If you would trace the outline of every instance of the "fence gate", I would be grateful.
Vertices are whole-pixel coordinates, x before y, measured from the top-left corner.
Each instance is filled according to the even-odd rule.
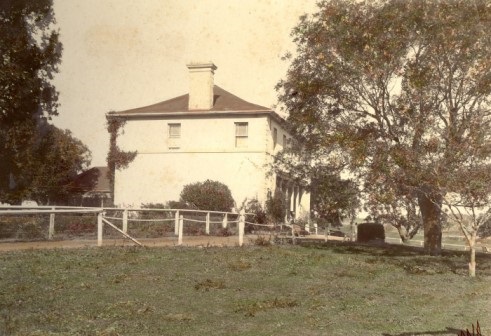
[[[120,233],[125,237],[129,239],[138,245],[143,247],[144,245],[140,242],[122,230],[112,223],[106,218],[104,216],[104,212],[100,212],[98,215],[98,246],[102,246],[103,226],[104,223],[108,225]]]

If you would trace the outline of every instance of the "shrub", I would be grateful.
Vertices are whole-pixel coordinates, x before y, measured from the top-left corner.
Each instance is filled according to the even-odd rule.
[[[141,211],[143,212],[139,212],[138,216],[142,219],[160,219],[173,218],[173,214],[169,212],[163,211],[147,211],[149,212]],[[162,203],[145,203],[147,204],[142,204],[142,209],[166,209],[167,207]]]
[[[166,208],[173,209],[195,209],[197,208],[189,204],[184,203],[186,202],[176,201],[168,201],[166,205],[167,205]]]
[[[271,246],[273,243],[271,237],[261,236],[263,235],[259,236],[253,241],[254,245],[259,246]]]
[[[479,227],[478,230],[477,235],[481,238],[486,238],[491,236],[491,220],[488,220]]]
[[[230,212],[235,203],[230,190],[225,184],[217,181],[207,180],[203,182],[198,182],[184,186],[184,187],[180,195],[180,201],[189,205],[193,205],[200,210],[219,211]]]
[[[20,226],[17,234],[19,239],[24,240],[41,240],[46,238],[45,236],[45,232],[43,232],[43,231],[40,224],[33,222],[27,222]]]
[[[244,209],[246,213],[250,214],[252,214],[247,216],[246,220],[253,223],[264,224],[267,222],[267,215],[260,203],[257,199],[253,199],[248,201],[244,203]]]
[[[383,225],[378,223],[362,223],[358,225],[358,229],[357,240],[360,242],[369,242],[374,240],[378,240],[385,241],[385,231]]]
[[[276,190],[273,197],[268,199],[266,202],[266,206],[267,214],[274,223],[280,223],[284,220],[287,207],[285,198],[281,191]]]

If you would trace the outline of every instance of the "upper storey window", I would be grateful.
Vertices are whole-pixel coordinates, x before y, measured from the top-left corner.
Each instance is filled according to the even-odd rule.
[[[180,148],[181,130],[181,124],[179,123],[169,123],[168,126],[168,145],[169,149],[178,149]]]
[[[247,147],[248,133],[248,123],[246,122],[239,122],[235,123],[235,147],[240,148]]]
[[[278,133],[277,128],[273,128],[273,149],[275,149],[277,144],[277,139]]]

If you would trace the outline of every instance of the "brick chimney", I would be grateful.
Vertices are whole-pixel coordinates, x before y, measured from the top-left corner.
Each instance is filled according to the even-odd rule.
[[[207,63],[191,63],[186,65],[189,70],[189,78],[190,82],[189,93],[189,104],[188,106],[189,110],[210,110],[213,106],[214,94],[213,90],[214,84],[214,71],[218,68],[211,62]]]

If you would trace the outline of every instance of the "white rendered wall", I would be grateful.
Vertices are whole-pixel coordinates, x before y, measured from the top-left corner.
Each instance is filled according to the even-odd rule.
[[[177,200],[184,185],[208,179],[220,181],[229,187],[238,207],[245,198],[257,198],[261,203],[265,201],[270,178],[267,177],[269,158],[266,152],[269,133],[269,126],[265,115],[255,117],[239,117],[191,118],[159,120],[128,120],[118,140],[118,144],[122,150],[139,151],[136,159],[124,170],[116,171],[115,182],[115,203],[119,205],[132,205],[137,206],[143,203],[164,203],[170,200]],[[243,148],[235,148],[235,122],[248,122],[247,146]],[[181,123],[180,149],[169,149],[168,123]]]

